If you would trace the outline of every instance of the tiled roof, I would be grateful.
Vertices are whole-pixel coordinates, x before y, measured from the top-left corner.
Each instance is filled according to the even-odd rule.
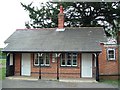
[[[31,30],[27,29],[17,30],[4,42],[9,44],[2,50],[5,52],[52,52],[50,51],[55,52],[97,52],[101,51],[100,42],[108,41],[105,34],[103,28],[99,27],[81,27],[79,28],[65,28],[65,31],[56,31],[56,28],[50,29],[33,29]]]

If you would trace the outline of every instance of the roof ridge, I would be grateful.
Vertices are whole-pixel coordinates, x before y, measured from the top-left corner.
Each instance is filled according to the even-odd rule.
[[[15,29],[18,30],[50,30],[57,29],[57,27],[55,28],[36,28],[26,29],[28,28],[22,29]],[[74,28],[72,29],[77,28],[104,28],[102,27],[65,27],[66,29],[70,28]]]
[[[24,28],[26,29],[16,29],[16,31],[19,30],[52,30],[57,28],[34,28],[30,29]]]

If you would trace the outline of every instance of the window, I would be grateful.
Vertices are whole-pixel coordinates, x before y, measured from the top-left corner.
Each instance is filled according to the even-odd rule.
[[[34,53],[34,64],[35,66],[39,66],[39,60],[41,65],[42,66],[49,66],[50,61],[50,57],[49,53],[45,53],[40,56],[36,53],[35,55]]]
[[[77,66],[77,53],[73,53],[72,65],[73,66]]]
[[[44,66],[44,59],[43,55],[44,57],[44,53],[41,57],[40,55],[39,58],[41,66]]]
[[[77,66],[77,53],[62,53],[61,56],[61,66]]]
[[[114,48],[110,48],[108,49],[107,50],[107,56],[108,60],[115,60],[115,49]]]
[[[56,57],[56,53],[52,53],[52,62],[55,62]]]
[[[50,61],[49,63],[50,60],[50,56],[49,53],[46,53],[44,59],[44,64],[45,66],[49,66]]]
[[[64,53],[62,54],[61,55],[61,66],[65,66],[66,65],[65,58],[66,55]]]
[[[34,54],[34,65],[37,66],[39,65],[38,54],[36,54],[38,53]]]
[[[65,54],[67,55],[67,59],[66,57],[67,61],[67,66],[71,66],[71,64],[72,54],[70,53]]]

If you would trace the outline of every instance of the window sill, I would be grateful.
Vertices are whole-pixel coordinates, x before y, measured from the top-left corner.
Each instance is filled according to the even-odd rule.
[[[50,65],[48,66],[43,65],[45,66],[35,66],[34,64],[34,67],[42,67],[40,68],[45,67],[50,67]]]
[[[108,59],[108,61],[117,61],[114,59],[112,60]]]
[[[78,68],[78,66],[61,66],[59,67],[68,68]]]

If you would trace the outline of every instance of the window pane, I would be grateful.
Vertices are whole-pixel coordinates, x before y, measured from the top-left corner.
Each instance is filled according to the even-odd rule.
[[[71,64],[71,60],[72,56],[71,58],[71,53],[67,53],[66,56],[67,54],[67,65],[70,66]]]
[[[71,65],[71,60],[67,60],[67,65]]]
[[[113,49],[108,49],[108,60],[115,60],[115,50]]]
[[[40,59],[40,64],[44,64],[43,59],[43,57],[38,58]]]
[[[112,55],[114,54],[114,50],[109,50],[109,54]]]
[[[62,65],[65,65],[65,60],[62,60]]]
[[[73,60],[73,65],[77,65],[77,61],[75,60]]]
[[[109,55],[109,58],[114,58],[114,55]]]
[[[67,53],[67,58],[70,59],[71,59],[71,53]]]
[[[55,62],[56,57],[56,53],[52,53],[52,62]]]
[[[38,61],[38,59],[35,59],[35,64],[39,64]]]
[[[49,59],[46,59],[46,64],[49,64]]]
[[[73,58],[76,58],[77,57],[77,53],[73,53]]]
[[[65,54],[63,54],[65,53],[61,54],[61,65],[65,65],[64,66],[66,65],[65,60]]]
[[[38,58],[38,54],[34,54],[34,65],[38,66],[39,64]]]
[[[72,65],[77,65],[77,53],[73,53],[73,60]]]
[[[49,64],[49,62],[50,58],[48,52],[46,55],[46,59],[45,64]]]

